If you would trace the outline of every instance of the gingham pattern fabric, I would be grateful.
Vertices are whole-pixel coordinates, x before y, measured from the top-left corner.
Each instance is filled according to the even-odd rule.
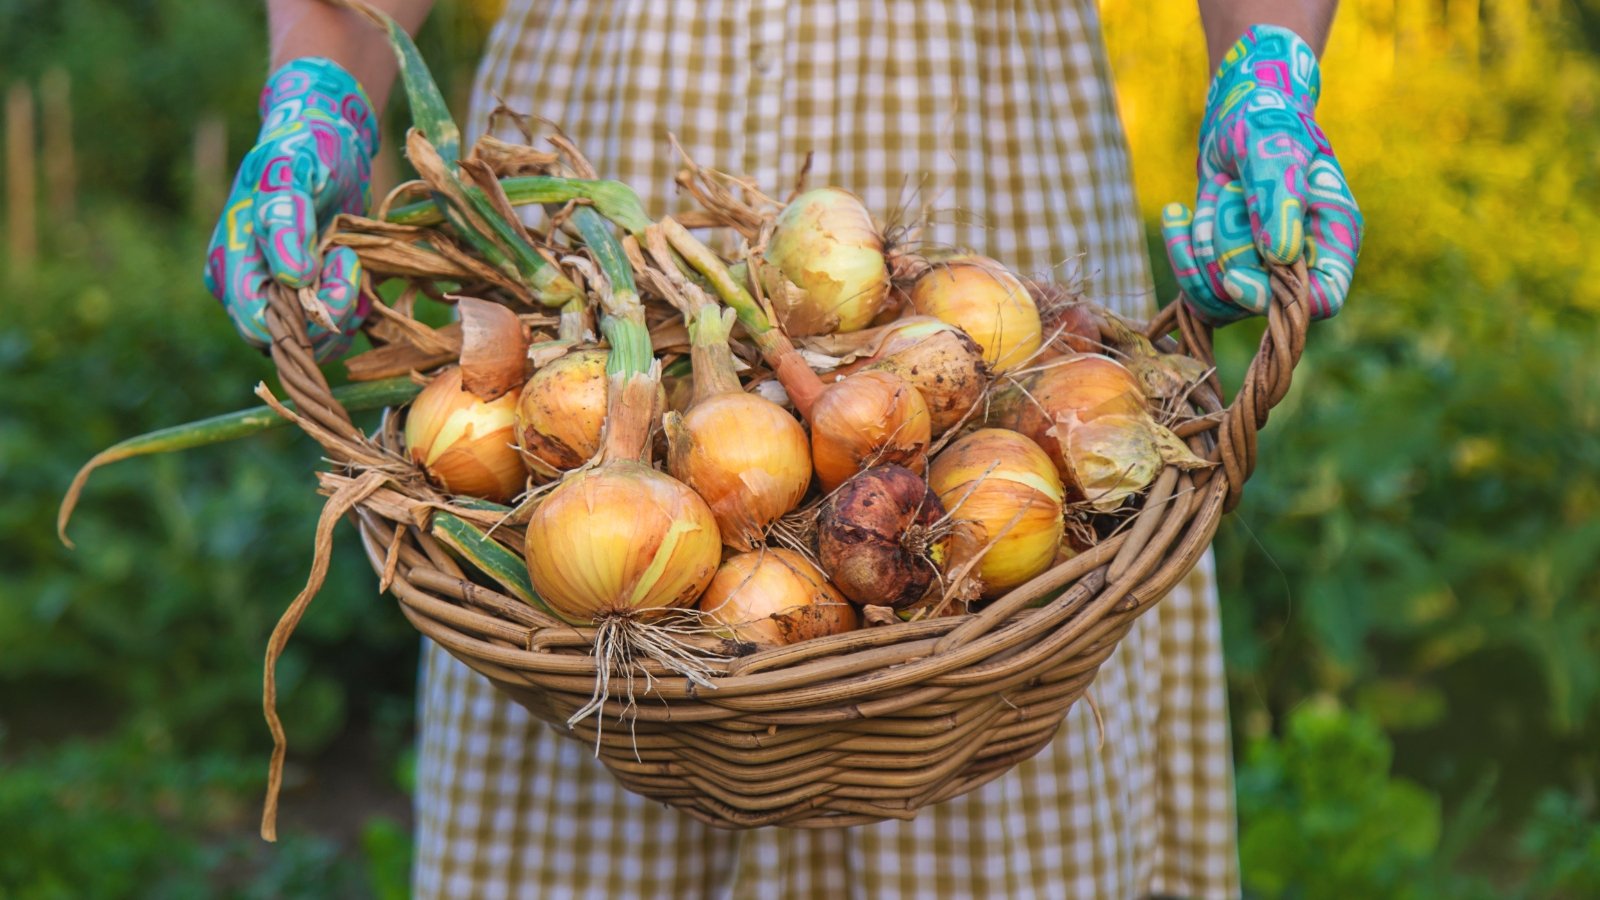
[[[809,150],[816,154],[809,183],[847,185],[883,217],[908,204],[937,211],[930,239],[991,255],[1026,273],[1083,280],[1098,299],[1133,315],[1149,313],[1149,273],[1094,3],[1087,0],[1000,3],[983,0],[873,3],[686,0],[510,0],[480,70],[468,133],[481,132],[497,100],[560,123],[603,173],[633,184],[653,211],[677,209],[668,131],[703,164],[748,175],[772,192],[787,191]],[[1137,622],[1068,719],[1057,739],[1039,755],[973,793],[922,811],[915,820],[832,830],[719,831],[620,788],[584,745],[555,734],[435,645],[426,647],[421,690],[414,890],[418,897],[793,897],[1237,897],[1236,831],[1217,604],[1209,554],[1182,585]]]

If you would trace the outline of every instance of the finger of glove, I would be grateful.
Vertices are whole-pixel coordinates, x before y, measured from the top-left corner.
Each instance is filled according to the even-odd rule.
[[[1244,314],[1229,304],[1217,294],[1207,273],[1196,253],[1195,221],[1198,214],[1182,204],[1171,203],[1163,211],[1162,229],[1169,259],[1175,275],[1191,308],[1208,322],[1218,324],[1238,319]]]
[[[241,199],[231,201],[216,225],[207,253],[204,280],[209,291],[220,301],[240,335],[251,344],[260,347],[270,343],[270,334],[265,324],[266,288],[270,274],[251,233],[253,199],[247,195]]]
[[[318,232],[316,206],[312,198],[322,182],[326,182],[325,169],[315,156],[305,153],[290,151],[274,153],[265,159],[255,191],[256,196],[254,213],[256,240],[272,274],[285,285],[296,288],[311,285],[317,270],[315,243]]]
[[[328,311],[338,330],[332,332],[314,323],[308,325],[308,333],[320,361],[344,353],[370,310],[370,301],[361,290],[362,268],[357,254],[348,247],[335,247],[325,254],[319,276],[317,296]]]
[[[1298,259],[1304,247],[1306,206],[1305,191],[1306,169],[1318,153],[1318,145],[1306,127],[1310,117],[1290,106],[1288,96],[1272,91],[1256,90],[1246,107],[1227,120],[1217,134],[1216,159],[1220,171],[1236,173],[1246,190],[1255,241],[1263,259],[1285,265]]]
[[[1210,232],[1210,251],[1215,257],[1223,297],[1235,306],[1252,314],[1265,314],[1270,306],[1271,290],[1270,279],[1254,241],[1248,204],[1243,186],[1235,181],[1224,181],[1217,192]]]
[[[1330,318],[1340,311],[1349,293],[1363,235],[1364,221],[1337,160],[1330,156],[1317,158],[1308,172],[1308,197],[1310,201],[1308,224],[1307,258],[1312,319]]]
[[[1193,232],[1194,212],[1187,206],[1180,203],[1168,203],[1162,212],[1162,234],[1170,265],[1181,290],[1191,297],[1211,295],[1210,287],[1195,257],[1193,247]]]

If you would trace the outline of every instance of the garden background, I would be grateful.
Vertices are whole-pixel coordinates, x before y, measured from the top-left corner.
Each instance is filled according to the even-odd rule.
[[[1257,897],[1600,897],[1600,306],[1600,0],[1346,0],[1325,57],[1322,119],[1369,223],[1356,289],[1342,317],[1316,327],[1291,394],[1263,438],[1262,466],[1218,540],[1246,887]],[[241,345],[199,280],[203,249],[237,160],[250,145],[265,52],[259,5],[149,0],[0,0],[0,89],[7,89],[3,279],[0,283],[0,828],[0,897],[404,896],[409,855],[409,790],[417,639],[385,598],[347,530],[326,587],[281,662],[279,686],[292,746],[279,845],[254,838],[270,741],[260,715],[261,657],[273,621],[304,580],[319,501],[311,488],[317,448],[289,431],[186,454],[120,464],[96,476],[73,525],[76,553],[56,542],[52,516],[74,469],[95,451],[134,433],[253,404],[252,385],[272,376],[268,361]],[[1192,5],[1105,0],[1103,12],[1146,217],[1193,193],[1192,148],[1208,72]],[[496,2],[442,1],[419,38],[459,109]],[[1260,328],[1231,327],[1218,340],[1234,382]],[[402,178],[392,111],[380,182]]]

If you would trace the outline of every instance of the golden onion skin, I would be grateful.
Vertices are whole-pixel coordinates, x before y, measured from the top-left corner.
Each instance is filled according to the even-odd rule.
[[[516,436],[518,445],[529,470],[542,480],[548,481],[587,462],[598,452],[607,408],[607,377],[605,371],[608,354],[603,350],[585,350],[569,353],[543,366],[530,377],[516,401]]]
[[[516,496],[525,485],[526,473],[513,442],[516,395],[512,392],[486,403],[463,388],[460,368],[452,368],[438,375],[412,402],[405,422],[404,441],[409,457],[427,473],[428,479],[450,493],[501,502]]]
[[[919,392],[893,373],[868,369],[826,386],[812,409],[812,462],[824,491],[831,491],[868,465],[899,464],[919,473],[926,468],[926,448],[931,438],[931,416]]]
[[[737,639],[763,646],[779,646],[856,629],[860,622],[854,607],[828,582],[824,574],[798,553],[782,548],[768,548],[735,555],[724,562],[699,600],[698,608]]]
[[[919,278],[912,287],[911,299],[917,313],[934,316],[963,330],[983,349],[985,361],[995,373],[1003,373],[1028,361],[1041,346],[1042,330],[1038,310],[1031,295],[1017,278],[997,263],[985,257],[956,257],[935,266]]]
[[[574,622],[588,622],[604,616],[692,605],[710,581],[720,563],[721,541],[715,520],[704,500],[680,482],[639,462],[622,460],[570,475],[537,506],[527,526],[525,554],[534,588],[553,610]]]
[[[868,367],[894,373],[916,388],[928,407],[932,434],[939,435],[955,425],[978,403],[989,383],[989,372],[981,348],[958,327],[948,326],[946,330],[935,330],[901,342],[892,338],[884,355]]]
[[[965,435],[946,448],[932,463],[928,483],[954,519],[978,522],[986,530],[985,542],[996,541],[978,566],[986,597],[995,597],[1049,569],[1062,543],[1064,502],[1063,488],[1052,461],[1037,444],[1019,433],[990,427]]]
[[[864,204],[852,193],[838,188],[828,187],[809,190],[788,203],[777,217],[763,257],[804,293],[796,304],[774,310],[787,333],[795,337],[834,331],[852,332],[867,327],[888,300],[890,277],[884,254],[884,242]]]
[[[711,507],[725,544],[741,552],[756,549],[771,524],[798,505],[809,487],[812,474],[811,452],[801,423],[780,406],[755,394],[722,392],[701,400],[679,419],[669,418],[667,433],[669,443],[668,468],[672,475],[695,490]]]

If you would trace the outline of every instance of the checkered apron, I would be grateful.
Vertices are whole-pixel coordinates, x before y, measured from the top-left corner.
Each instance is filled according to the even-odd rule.
[[[901,209],[935,211],[930,239],[994,256],[1021,272],[1084,282],[1098,300],[1135,316],[1150,311],[1149,275],[1125,148],[1093,0],[808,0],[509,0],[479,72],[468,133],[481,133],[497,100],[558,122],[602,171],[635,187],[652,211],[677,210],[669,132],[701,163],[750,176],[772,193],[785,192],[812,151],[811,185],[846,185],[883,218]],[[1216,595],[1209,554],[1185,582],[1135,624],[1049,747],[1004,776],[965,796],[922,811],[915,820],[832,830],[721,831],[621,789],[585,747],[537,721],[435,645],[424,648],[414,890],[419,897],[1046,897],[1235,896],[1239,893],[1232,779]]]

